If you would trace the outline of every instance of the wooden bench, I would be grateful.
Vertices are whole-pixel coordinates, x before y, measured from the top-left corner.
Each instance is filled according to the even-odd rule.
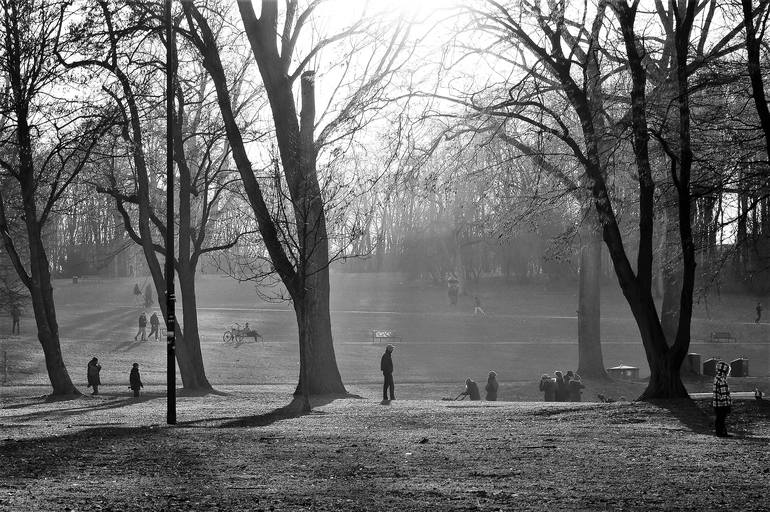
[[[392,331],[386,330],[372,330],[371,333],[372,342],[375,343],[385,341],[396,341],[401,342],[402,338]]]
[[[712,342],[735,342],[736,340],[731,334],[730,332],[724,331],[713,331],[710,336]]]

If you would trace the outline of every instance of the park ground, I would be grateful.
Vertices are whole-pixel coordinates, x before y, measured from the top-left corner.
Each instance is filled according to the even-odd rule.
[[[336,274],[333,278],[332,317],[338,363],[351,397],[316,397],[312,414],[298,415],[287,409],[297,374],[296,323],[288,305],[257,300],[252,285],[238,285],[218,276],[202,276],[199,285],[200,324],[207,375],[218,392],[198,397],[179,390],[176,426],[166,426],[165,343],[133,341],[139,309],[131,293],[137,280],[60,280],[55,285],[63,353],[73,378],[85,394],[85,363],[96,355],[103,366],[101,395],[49,402],[47,381],[32,319],[24,316],[21,335],[0,337],[8,368],[0,394],[0,511],[35,510],[548,510],[768,510],[770,401],[737,400],[728,422],[733,438],[714,438],[709,400],[655,404],[632,402],[644,389],[647,369],[635,326],[622,299],[613,286],[603,290],[602,330],[605,367],[622,363],[641,367],[639,380],[588,381],[583,403],[543,403],[536,385],[540,373],[575,368],[577,356],[574,290],[535,286],[482,286],[472,291],[481,295],[488,317],[473,317],[471,297],[462,297],[457,309],[448,305],[444,286],[408,282],[396,275],[372,276]],[[770,324],[753,324],[755,297],[721,296],[696,304],[692,349],[706,357],[748,357],[751,377],[729,379],[734,394],[758,387],[768,390]],[[381,405],[378,364],[384,343],[371,343],[370,329],[391,330],[402,336],[395,353],[397,401]],[[467,376],[483,383],[490,368],[498,371],[501,402],[444,401],[458,394]],[[247,321],[264,335],[265,342],[225,345],[220,338],[231,323]],[[126,387],[131,362],[140,362],[145,387],[142,398],[134,399]],[[710,379],[692,377],[685,384],[692,393],[710,391]],[[709,343],[710,331],[731,331],[737,343]],[[598,392],[616,399],[615,403],[597,403]],[[6,318],[0,319],[0,333],[11,330]]]

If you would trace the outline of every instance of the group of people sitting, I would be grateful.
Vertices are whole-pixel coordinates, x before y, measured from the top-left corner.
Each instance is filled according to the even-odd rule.
[[[584,386],[579,375],[569,370],[564,376],[561,371],[555,371],[553,377],[547,374],[542,374],[538,389],[544,393],[544,401],[549,402],[580,402]]]

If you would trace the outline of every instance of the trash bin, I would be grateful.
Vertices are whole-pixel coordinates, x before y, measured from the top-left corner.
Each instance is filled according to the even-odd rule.
[[[683,362],[682,367],[682,374],[687,375],[701,375],[701,355],[696,353],[688,353]]]
[[[740,357],[730,362],[731,371],[730,373],[732,377],[746,377],[749,375],[748,366],[748,358]]]
[[[710,358],[703,363],[703,375],[708,376],[712,376],[712,377],[716,375],[716,364],[719,360],[715,358]]]

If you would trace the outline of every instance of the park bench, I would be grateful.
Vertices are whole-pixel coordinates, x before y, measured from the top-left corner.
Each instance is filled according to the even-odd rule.
[[[371,332],[372,342],[375,343],[385,341],[396,341],[400,342],[402,338],[392,331],[386,330],[372,330]]]
[[[710,336],[712,342],[736,342],[735,338],[732,336],[730,332],[724,331],[713,331]]]

